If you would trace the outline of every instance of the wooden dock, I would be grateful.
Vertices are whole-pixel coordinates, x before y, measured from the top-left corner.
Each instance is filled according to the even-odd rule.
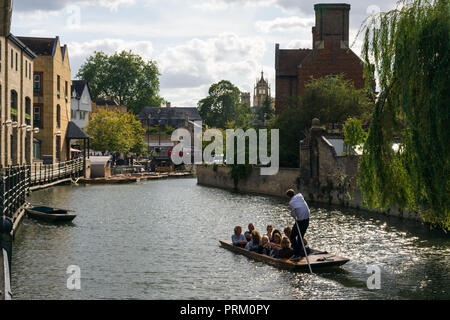
[[[148,180],[155,180],[173,178],[185,178],[195,176],[190,172],[171,172],[167,173],[153,173],[131,174],[121,174],[113,176],[106,178],[79,178],[76,183],[93,184],[112,184],[133,183]]]

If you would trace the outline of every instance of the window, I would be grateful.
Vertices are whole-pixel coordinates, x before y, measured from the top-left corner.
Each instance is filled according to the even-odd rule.
[[[11,93],[11,105],[10,103],[11,109],[11,120],[13,121],[17,121],[17,107],[18,99],[17,92],[14,90],[12,90]]]
[[[29,74],[29,78],[31,81],[31,72],[32,70],[31,65],[31,61],[29,64],[29,71],[28,76]]]
[[[71,110],[71,119],[76,119],[76,111],[75,110]]]
[[[86,112],[84,111],[80,111],[80,119],[84,120],[86,117]]]
[[[33,158],[36,159],[41,159],[41,144],[42,144],[41,140],[37,139],[38,138],[33,138]]]
[[[27,125],[31,125],[31,99],[28,97],[26,97],[25,100],[25,122]]]
[[[36,127],[43,128],[43,123],[42,118],[43,108],[42,104],[35,104],[33,108],[33,126]]]
[[[60,157],[61,155],[61,138],[60,136],[56,136],[56,159],[58,162],[62,159]]]
[[[16,62],[16,66],[15,70],[18,71],[18,53],[15,54]]]
[[[14,67],[14,52],[11,48],[11,69],[15,68]]]
[[[57,129],[58,128],[62,127],[61,126],[61,109],[60,105],[57,105],[56,114]]]
[[[59,74],[57,77],[57,97],[60,98],[60,79],[61,81]]]
[[[25,59],[25,78],[29,77],[28,76],[28,63]]]
[[[34,95],[38,96],[42,96],[42,85],[43,81],[42,77],[42,73],[36,73],[34,74],[33,85]]]
[[[65,81],[65,93],[64,91],[66,102],[68,99],[68,83],[69,82]]]

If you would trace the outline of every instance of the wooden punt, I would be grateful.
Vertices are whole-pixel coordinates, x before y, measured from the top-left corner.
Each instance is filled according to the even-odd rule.
[[[25,209],[28,216],[31,218],[48,222],[69,222],[73,220],[76,216],[75,214],[70,214],[70,210],[54,208],[43,206],[34,206],[36,207],[27,208]]]
[[[221,246],[233,252],[244,255],[254,260],[263,262],[276,267],[283,269],[299,271],[309,271],[308,265],[305,257],[303,257],[297,261],[292,261],[288,259],[280,259],[250,251],[240,247],[233,246],[231,241],[227,240],[219,240]],[[312,249],[312,254],[308,255],[309,260],[313,271],[318,268],[341,266],[350,260],[347,258],[337,256],[328,253],[324,254],[313,254],[321,251]]]

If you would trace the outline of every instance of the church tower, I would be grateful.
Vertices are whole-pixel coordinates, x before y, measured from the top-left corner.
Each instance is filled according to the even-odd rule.
[[[12,13],[12,0],[0,0],[0,37],[5,37],[9,35],[10,34],[10,30]]]
[[[264,79],[264,75],[262,70],[261,74],[261,78],[256,80],[256,84],[254,88],[253,105],[253,107],[259,107],[263,106],[264,101],[267,96],[271,97],[270,87],[269,83],[267,79]]]

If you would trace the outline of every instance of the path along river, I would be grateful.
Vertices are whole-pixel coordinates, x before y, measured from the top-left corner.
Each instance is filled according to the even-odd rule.
[[[350,262],[342,267],[317,273],[313,275],[280,270],[219,248],[219,239],[229,239],[235,225],[242,225],[244,230],[249,222],[254,222],[257,229],[263,231],[268,223],[281,230],[292,222],[285,200],[269,197],[241,194],[197,185],[195,179],[149,181],[130,185],[60,186],[31,193],[30,202],[74,209],[78,215],[72,224],[57,226],[24,219],[14,244],[12,287],[15,299],[341,299],[450,299],[450,238],[439,232],[429,232],[418,224],[344,209],[312,208],[310,225],[307,234],[311,246],[350,258]],[[374,264],[381,268],[381,290],[369,290],[366,283],[368,266]],[[81,271],[81,290],[68,290],[66,284],[69,276],[66,272],[68,265],[78,265]]]

